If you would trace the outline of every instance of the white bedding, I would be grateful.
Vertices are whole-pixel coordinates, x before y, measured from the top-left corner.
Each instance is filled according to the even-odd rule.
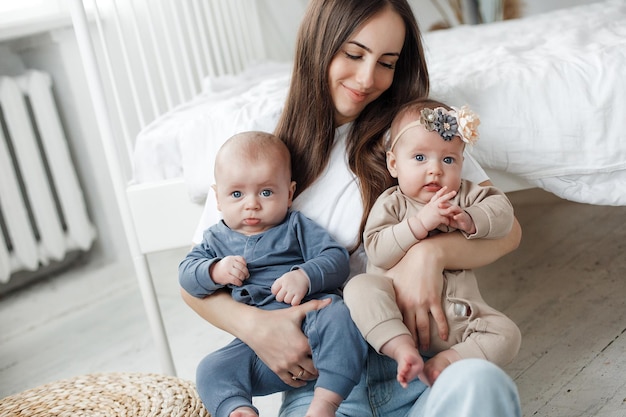
[[[626,205],[626,143],[623,124],[626,118],[626,4],[625,0],[607,0],[602,2],[515,20],[476,26],[466,26],[425,34],[425,41],[431,78],[431,95],[453,105],[470,104],[481,117],[481,139],[471,152],[483,166],[510,172],[565,199],[595,204]],[[137,139],[134,160],[135,182],[156,181],[183,176],[193,201],[203,201],[212,183],[212,156],[223,141],[235,132],[249,129],[272,130],[282,107],[287,88],[291,66],[285,63],[264,63],[254,67],[239,76],[212,80],[202,95],[158,119],[140,133]]]

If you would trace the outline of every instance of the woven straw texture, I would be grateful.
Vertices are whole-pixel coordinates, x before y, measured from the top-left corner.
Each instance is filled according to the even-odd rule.
[[[54,382],[13,395],[0,400],[0,417],[28,416],[37,417],[51,416],[68,417],[84,416],[121,417],[184,417],[211,417],[200,401],[194,383],[174,377],[156,374],[134,373],[107,373],[105,374],[91,374]]]

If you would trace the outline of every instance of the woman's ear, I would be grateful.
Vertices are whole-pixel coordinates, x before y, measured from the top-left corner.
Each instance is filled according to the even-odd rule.
[[[392,151],[388,151],[386,154],[387,169],[393,178],[397,178],[396,162],[396,158],[394,153]]]

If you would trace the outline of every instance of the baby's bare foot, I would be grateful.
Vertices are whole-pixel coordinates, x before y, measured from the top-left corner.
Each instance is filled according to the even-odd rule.
[[[382,353],[390,357],[396,361],[398,365],[397,370],[397,380],[405,389],[412,380],[419,376],[423,377],[422,373],[424,362],[416,347],[414,342],[411,336],[404,334],[393,338],[384,344],[381,349]]]
[[[403,388],[406,388],[410,382],[419,376],[422,372],[424,367],[424,363],[422,358],[418,351],[415,347],[404,346],[398,350],[396,358],[395,358],[398,364],[397,371],[397,379]]]
[[[258,417],[258,415],[252,408],[246,407],[241,407],[234,410],[230,413],[229,417]]]
[[[425,362],[424,367],[424,373],[426,377],[428,384],[432,386],[438,377],[443,371],[446,368],[453,363],[461,359],[461,356],[453,349],[449,349],[441,352]]]

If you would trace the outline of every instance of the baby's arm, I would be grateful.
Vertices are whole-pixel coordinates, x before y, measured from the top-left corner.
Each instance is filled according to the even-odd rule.
[[[217,254],[209,242],[210,238],[210,232],[206,230],[203,242],[194,246],[191,250],[181,262],[178,267],[179,275],[179,282],[181,286],[186,292],[195,297],[202,298],[212,294],[216,291],[224,287],[224,286],[213,281],[209,272],[213,265],[220,260]]]
[[[321,226],[297,211],[291,218],[293,228],[296,235],[303,260],[302,264],[293,266],[287,275],[297,272],[298,280],[301,284],[303,276],[307,281],[307,295],[322,293],[333,293],[343,286],[349,275],[350,269],[348,252],[343,246],[333,239],[329,233]]]
[[[293,305],[299,305],[309,291],[309,279],[306,274],[302,269],[294,269],[282,275],[282,276],[275,280],[271,288],[272,293],[276,296],[277,301]]]
[[[483,238],[492,239],[498,239],[508,235],[513,226],[514,220],[514,210],[512,205],[506,195],[502,191],[491,185],[476,185],[466,181],[459,195],[459,203],[464,209],[473,224],[473,229],[458,227],[464,234],[466,238],[473,239]]]
[[[476,228],[473,220],[471,216],[465,211],[459,208],[459,212],[450,216],[448,225],[451,227],[462,231],[469,235],[476,233]]]

